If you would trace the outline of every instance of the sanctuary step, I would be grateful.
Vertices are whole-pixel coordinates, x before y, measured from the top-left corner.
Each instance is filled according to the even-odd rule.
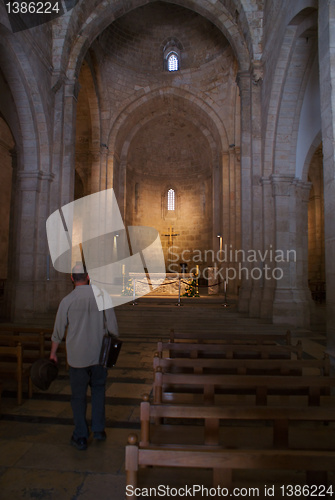
[[[144,300],[138,301],[137,306],[130,303],[119,306],[115,309],[121,335],[140,335],[146,337],[151,336],[157,339],[168,339],[170,335],[170,330],[173,329],[177,332],[188,332],[199,331],[211,333],[215,332],[219,333],[224,331],[239,332],[246,330],[257,333],[272,331],[285,333],[286,329],[284,325],[270,325],[268,321],[250,318],[238,313],[236,303],[227,308],[222,306],[223,300],[209,303],[205,302],[200,299],[194,298],[186,302],[180,307],[175,306],[177,301],[166,300],[159,302]]]

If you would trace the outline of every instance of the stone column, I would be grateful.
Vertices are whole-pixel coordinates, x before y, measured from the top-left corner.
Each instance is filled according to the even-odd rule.
[[[93,149],[90,151],[91,169],[91,179],[90,194],[92,194],[100,191],[100,187],[101,167],[101,154],[100,149]]]
[[[17,191],[20,195],[19,210],[17,220],[18,236],[15,242],[14,251],[17,256],[14,276],[15,290],[15,295],[13,303],[12,317],[14,321],[30,320],[43,317],[46,312],[48,304],[47,297],[47,259],[48,251],[46,237],[45,221],[48,213],[49,191],[49,185],[52,180],[53,176],[37,170],[35,171],[20,171],[17,175]]]
[[[241,247],[246,253],[252,246],[252,186],[251,163],[252,163],[251,152],[251,93],[250,89],[251,83],[251,76],[249,72],[238,72],[237,81],[240,90],[241,106]],[[251,293],[251,281],[242,275],[241,286],[239,292],[239,299],[238,306],[240,312],[248,312]]]
[[[272,320],[273,312],[273,305],[275,289],[275,281],[271,276],[265,274],[267,269],[273,267],[273,260],[271,252],[275,245],[274,222],[274,210],[273,205],[274,203],[272,182],[270,178],[264,177],[260,181],[262,186],[263,210],[264,215],[263,220],[264,244],[263,249],[265,258],[262,264],[263,274],[263,281],[262,298],[260,312],[260,317],[270,319]]]
[[[301,182],[292,176],[278,175],[271,176],[273,190],[275,213],[275,246],[270,273],[276,284],[273,308],[273,322],[279,324],[288,324],[298,327],[309,327],[310,307],[308,295],[308,265],[307,261],[308,243],[308,196],[311,184]]]
[[[53,148],[53,169],[54,176],[50,186],[49,203],[47,216],[67,204],[73,201],[74,197],[75,165],[76,110],[77,106],[77,99],[79,88],[77,79],[68,80],[64,74],[54,87],[55,97],[54,125]],[[53,267],[52,262],[50,262],[50,279],[48,283],[48,292],[45,298],[45,309],[48,314],[53,317],[62,298],[72,290],[72,286],[69,274],[56,271]]]
[[[64,88],[64,110],[63,133],[63,152],[61,165],[59,165],[61,174],[61,206],[68,203],[74,199],[74,185],[75,163],[75,150],[76,114],[77,100],[79,89],[79,85],[77,80],[72,81],[66,81]]]
[[[226,274],[226,268],[230,265],[226,250],[232,242],[230,231],[230,169],[230,156],[228,152],[224,151],[222,154],[222,167],[221,190],[217,189],[218,184],[216,184],[219,179],[213,178],[213,198],[215,202],[213,205],[213,224],[214,228],[213,235],[213,248],[215,252],[218,275],[216,279],[219,284],[217,288],[217,294],[223,289],[223,281]],[[217,236],[221,234],[221,238]]]
[[[323,152],[325,220],[325,249],[326,271],[327,323],[327,340],[328,348],[335,359],[335,177],[334,173],[335,169],[335,112],[335,67],[333,63],[335,56],[335,0],[320,1],[318,10],[319,20],[318,32],[319,38],[319,58],[321,113],[321,124],[322,130]]]
[[[251,168],[252,172],[251,177],[252,205],[252,249],[257,252],[263,250],[263,213],[262,196],[263,192],[260,180],[262,175],[262,159],[261,152],[262,148],[261,131],[261,89],[263,78],[263,69],[260,61],[253,61],[251,71],[252,84],[251,87],[252,108],[251,112],[252,116],[251,128],[252,132],[251,163]],[[260,259],[252,263],[252,267],[256,271],[251,275],[252,287],[249,306],[249,315],[252,317],[260,317],[262,295],[263,277],[261,274],[262,268]]]
[[[308,327],[310,323],[311,309],[314,305],[308,285],[308,207],[310,190],[312,184],[309,182],[304,182],[296,179],[295,186],[295,199],[296,205],[295,210],[297,222],[296,243],[296,275],[296,298],[299,302],[299,306],[302,316],[301,325]]]

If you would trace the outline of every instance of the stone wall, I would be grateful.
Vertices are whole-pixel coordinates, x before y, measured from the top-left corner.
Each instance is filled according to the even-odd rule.
[[[239,308],[247,314],[297,326],[309,326],[309,310],[307,252],[309,182],[307,176],[310,160],[322,141],[323,160],[326,252],[325,270],[329,319],[334,318],[333,240],[334,217],[333,174],[334,169],[332,95],[333,70],[330,62],[334,44],[331,27],[334,14],[334,0],[319,2],[311,0],[205,2],[201,0],[182,0],[177,4],[138,0],[119,2],[85,0],[54,22],[16,34],[11,34],[3,3],[0,4],[0,112],[14,139],[16,152],[13,187],[16,197],[10,221],[7,311],[13,319],[33,319],[54,314],[58,302],[69,289],[68,276],[50,270],[50,281],[46,279],[47,242],[44,223],[50,213],[76,198],[112,186],[115,190],[122,215],[127,224],[148,224],[158,228],[165,245],[169,226],[179,235],[174,241],[183,247],[219,250],[219,233],[224,243],[238,249],[264,251],[270,247],[297,250],[297,261],[286,264],[284,281],[235,279],[234,290],[240,285]],[[313,108],[307,98],[310,78],[319,70],[321,111],[314,123],[321,124],[313,137],[305,135],[302,120]],[[166,71],[165,57],[171,48],[180,56],[180,71],[170,73]],[[165,192],[171,186],[176,192],[176,212],[173,216],[165,211]],[[310,229],[311,255],[314,251],[322,219]],[[317,186],[315,176],[311,175],[312,191],[315,195]],[[329,322],[328,329],[333,339],[334,330]]]

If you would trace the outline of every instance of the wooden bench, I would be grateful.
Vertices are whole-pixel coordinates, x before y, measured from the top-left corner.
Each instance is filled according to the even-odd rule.
[[[15,334],[28,333],[38,333],[51,334],[53,330],[49,328],[45,327],[37,327],[22,325],[4,324],[0,324],[0,332],[10,332]]]
[[[203,400],[207,404],[214,404],[216,395],[221,392],[223,393],[244,394],[253,394],[257,405],[266,405],[269,394],[303,395],[308,396],[308,404],[312,406],[316,406],[320,405],[320,398],[322,394],[329,394],[330,389],[335,386],[335,377],[311,375],[302,376],[280,375],[259,375],[185,374],[163,373],[159,366],[154,375],[153,394],[155,403],[170,402],[179,402],[185,400],[185,394],[189,394],[200,390]]]
[[[306,484],[315,484],[313,472],[317,471],[322,473],[322,484],[326,484],[326,471],[335,471],[335,451],[318,450],[264,449],[224,449],[217,447],[195,446],[191,447],[187,446],[181,447],[172,445],[168,446],[152,446],[145,448],[138,447],[137,435],[131,434],[128,439],[128,443],[125,450],[126,492],[130,486],[128,498],[134,500],[136,496],[133,489],[137,487],[137,472],[139,466],[208,468],[213,470],[213,487],[226,488],[231,491],[233,469],[299,470],[308,472]],[[229,497],[229,490],[225,495]]]
[[[30,376],[30,372],[31,364],[23,364],[23,350],[21,344],[17,344],[15,347],[4,346],[0,346],[0,378],[14,378],[17,382],[17,401],[18,405],[22,405],[23,385],[23,381],[26,377],[28,380],[28,395],[30,399],[32,396],[32,382]],[[10,358],[13,361],[9,361]]]
[[[331,397],[327,401],[332,405],[311,407],[301,406],[254,406],[248,405],[220,406],[192,405],[184,404],[180,405],[172,404],[150,404],[148,395],[145,395],[140,406],[140,420],[141,424],[140,447],[147,447],[151,444],[163,444],[166,435],[175,440],[175,444],[180,443],[176,436],[176,425],[151,425],[152,422],[161,422],[171,419],[181,420],[182,440],[184,440],[187,430],[185,421],[189,423],[194,420],[202,420],[204,424],[204,445],[220,445],[220,425],[223,421],[243,425],[251,421],[270,422],[273,426],[273,434],[272,445],[277,448],[289,448],[289,422],[317,422],[322,423],[335,421],[335,398]]]
[[[209,468],[213,470],[213,486],[232,488],[233,469],[269,469],[306,471],[308,484],[313,484],[316,477],[320,479],[322,484],[327,484],[327,471],[335,471],[335,450],[288,449],[288,428],[291,421],[329,422],[335,420],[334,407],[267,407],[230,407],[151,404],[147,395],[140,408],[141,434],[139,443],[136,434],[130,434],[126,448],[125,464],[127,485],[136,488],[138,483],[137,473],[139,468],[144,466]],[[219,426],[221,420],[246,421],[272,421],[274,449],[264,448],[255,449],[246,443],[242,448],[224,448],[219,441]],[[180,443],[172,426],[150,426],[150,422],[163,419],[180,419],[192,423],[195,418],[204,421],[204,436],[203,443],[194,444]],[[184,440],[187,433],[185,422],[182,426]],[[168,440],[164,439],[167,435],[161,432],[163,427],[167,427]],[[200,433],[197,425],[197,438]],[[318,476],[314,475],[315,470],[319,472]]]
[[[291,332],[289,329],[284,333],[269,333],[265,332],[263,333],[243,332],[239,331],[229,332],[223,330],[222,332],[211,332],[209,333],[201,331],[183,332],[178,332],[171,328],[169,342],[190,342],[194,343],[198,342],[205,343],[211,342],[220,343],[238,343],[236,342],[245,343],[253,343],[257,344],[270,343],[274,343],[287,345],[291,345]]]
[[[291,359],[293,354],[297,359],[302,359],[302,344],[299,340],[296,345],[278,345],[256,344],[218,344],[210,343],[206,344],[192,343],[157,342],[157,351],[162,358],[165,351],[169,357],[182,357],[197,358],[201,357],[224,358],[245,358],[276,359]]]
[[[23,347],[23,362],[29,362],[31,363],[38,359],[45,357],[45,344],[44,333],[43,331],[34,333],[12,333],[0,331],[0,345],[5,346],[14,346],[20,343]]]
[[[322,359],[228,359],[198,358],[194,359],[190,358],[168,358],[160,357],[158,352],[156,352],[153,359],[153,367],[155,372],[159,366],[163,372],[178,373],[202,373],[259,374],[276,375],[280,374],[285,375],[312,374],[330,375],[330,360],[328,354]]]

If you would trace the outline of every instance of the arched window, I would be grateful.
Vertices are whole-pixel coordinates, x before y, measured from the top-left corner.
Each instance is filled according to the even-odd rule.
[[[168,203],[168,211],[174,211],[175,209],[175,192],[173,189],[169,189],[168,192],[167,205]]]
[[[161,46],[163,52],[164,70],[170,72],[172,72],[180,70],[181,64],[183,47],[180,41],[174,37],[170,37],[164,41]]]
[[[177,71],[179,68],[179,60],[177,54],[174,52],[172,52],[168,55],[167,62],[168,71]]]

